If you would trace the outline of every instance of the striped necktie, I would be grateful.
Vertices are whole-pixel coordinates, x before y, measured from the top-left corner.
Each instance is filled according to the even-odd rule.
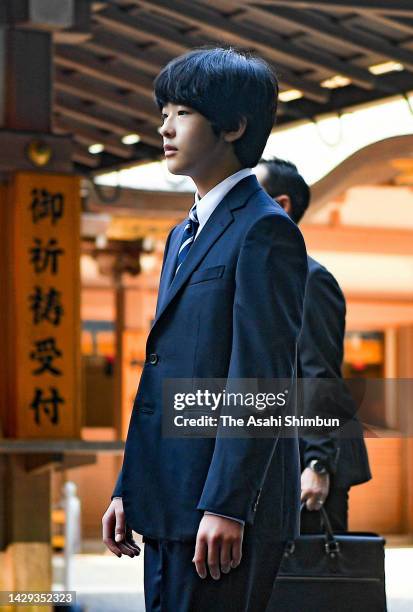
[[[188,220],[184,230],[181,245],[178,252],[176,274],[186,257],[194,241],[199,225],[196,208],[196,202],[189,212]]]

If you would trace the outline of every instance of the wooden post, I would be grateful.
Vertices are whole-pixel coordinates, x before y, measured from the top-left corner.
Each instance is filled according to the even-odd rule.
[[[0,379],[1,390],[0,416],[2,436],[15,438],[80,438],[80,308],[80,277],[79,273],[80,213],[79,179],[71,176],[20,172],[14,174],[9,183],[0,187],[0,251],[1,258],[0,327],[3,350]],[[0,591],[32,590],[47,591],[51,589],[50,497],[51,477],[50,467],[40,471],[30,470],[30,456],[6,454],[0,456]],[[31,612],[52,609],[33,605],[16,608]]]
[[[51,586],[50,521],[44,519],[50,515],[50,472],[33,475],[26,470],[25,455],[0,455],[0,496],[1,504],[0,515],[1,519],[0,532],[0,591],[49,591]],[[51,612],[52,606],[14,606],[1,608],[10,611]]]
[[[402,434],[403,482],[404,486],[403,493],[403,509],[404,527],[409,536],[413,538],[413,417],[411,410],[413,394],[413,326],[406,326],[399,328],[397,336],[398,342],[398,378],[401,379],[399,383],[402,392],[400,393],[399,404],[401,413],[401,421],[403,429]]]
[[[18,439],[80,438],[80,280],[79,276],[80,236],[80,199],[79,178],[72,176],[72,137],[52,135],[53,30],[70,43],[87,34],[91,5],[80,0],[66,0],[64,11],[56,10],[56,1],[3,0],[1,4],[0,47],[0,337],[1,344],[0,373],[0,436]],[[51,590],[50,493],[51,484],[49,459],[18,454],[0,454],[0,590]],[[31,605],[11,608],[26,612],[45,611],[49,607]]]

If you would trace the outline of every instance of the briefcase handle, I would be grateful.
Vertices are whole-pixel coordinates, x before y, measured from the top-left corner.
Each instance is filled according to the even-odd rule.
[[[339,553],[340,549],[340,545],[334,534],[329,517],[325,508],[323,506],[318,510],[321,514],[321,523],[324,530],[325,540],[325,550],[328,555],[333,558]],[[305,503],[302,503],[300,509],[300,515],[305,507]],[[290,553],[294,551],[294,542],[290,542],[289,545],[293,545],[293,549]]]

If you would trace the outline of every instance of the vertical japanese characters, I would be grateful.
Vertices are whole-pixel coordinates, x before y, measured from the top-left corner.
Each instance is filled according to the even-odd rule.
[[[38,378],[39,383],[34,389],[34,394],[30,407],[33,411],[35,423],[40,425],[42,416],[49,419],[54,426],[60,422],[60,409],[64,406],[65,400],[59,392],[58,379],[63,373],[58,364],[63,352],[58,346],[58,340],[53,329],[50,334],[33,341],[33,349],[30,353],[30,358],[35,364],[32,374]],[[32,313],[32,321],[35,326],[45,321],[53,328],[58,327],[64,314],[61,292],[53,286],[47,287],[42,286],[42,274],[48,270],[53,275],[59,275],[59,259],[65,255],[64,249],[60,248],[58,238],[52,237],[45,243],[39,238],[34,235],[32,246],[29,250],[30,262],[35,273],[39,278],[39,283],[33,287],[33,291],[29,298],[29,306]],[[35,233],[38,224],[49,221],[52,227],[63,221],[65,208],[65,198],[63,193],[51,193],[45,188],[40,189],[34,188],[32,192],[32,198],[29,206]],[[45,372],[56,378],[56,383],[48,386],[47,392],[42,383]]]

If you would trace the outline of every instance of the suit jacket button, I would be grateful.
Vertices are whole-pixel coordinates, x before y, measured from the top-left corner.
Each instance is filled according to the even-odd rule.
[[[152,365],[156,365],[158,363],[159,359],[159,358],[158,354],[154,353],[151,353],[149,357],[149,363]]]

